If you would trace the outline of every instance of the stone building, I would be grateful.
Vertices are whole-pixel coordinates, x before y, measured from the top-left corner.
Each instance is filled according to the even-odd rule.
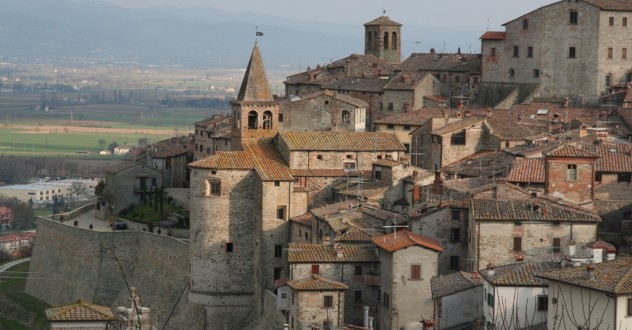
[[[382,59],[391,64],[399,64],[401,60],[401,24],[392,20],[387,16],[381,16],[373,20],[364,24],[365,30],[365,55],[372,55],[378,58]]]
[[[6,229],[10,228],[13,222],[13,213],[12,209],[8,207],[0,206],[0,229]]]
[[[282,131],[322,131],[326,130],[337,131],[363,132],[367,130],[368,125],[366,121],[368,104],[364,101],[350,96],[327,90],[322,90],[291,99],[281,103],[279,117]]]
[[[436,321],[435,326],[438,329],[461,329],[475,326],[481,315],[480,300],[483,295],[482,277],[475,273],[456,272],[449,275],[431,278],[432,295],[435,302],[435,311],[434,320]]]
[[[298,280],[291,280],[286,283],[291,288],[290,293],[291,294],[289,317],[289,329],[293,330],[330,329],[337,329],[345,324],[344,314],[345,312],[345,292],[348,288],[345,284],[316,275],[311,276]]]
[[[162,172],[152,167],[130,161],[126,161],[106,168],[105,170],[106,194],[112,198],[108,203],[108,207],[112,214],[117,214],[122,210],[134,204],[148,200],[163,184],[163,179]]]
[[[482,94],[489,94],[486,104],[497,103],[518,87],[537,86],[535,94],[545,98],[568,98],[579,104],[598,104],[602,95],[611,85],[632,81],[628,59],[628,20],[632,18],[632,3],[615,0],[583,0],[579,1],[558,1],[530,12],[504,24],[505,32],[488,31],[482,37]]]
[[[406,230],[402,230],[372,238],[373,243],[379,248],[380,270],[380,287],[381,293],[380,306],[376,317],[378,329],[395,330],[411,322],[417,322],[421,319],[430,319],[435,316],[431,288],[431,278],[438,276],[438,254],[442,252],[442,248],[436,240]]]
[[[230,136],[225,137],[226,133],[230,133],[231,118],[223,115],[215,115],[211,117],[194,123],[195,134],[194,135],[194,160],[198,160],[202,158],[207,157],[213,154],[217,151],[227,151],[231,150],[231,140]]]
[[[374,311],[378,306],[379,290],[377,286],[379,277],[379,261],[374,247],[368,242],[364,245],[354,245],[337,243],[333,244],[316,244],[290,243],[288,250],[288,259],[290,270],[290,279],[298,281],[316,275],[325,279],[337,281],[347,286],[344,298],[344,323],[349,324],[363,324],[363,307],[368,306]]]
[[[145,147],[142,152],[144,155],[144,161],[145,165],[150,166],[162,172],[163,178],[163,185],[168,188],[184,188],[189,186],[189,173],[187,165],[193,160],[193,143],[189,137],[175,137],[170,139],[157,142]]]
[[[525,199],[471,199],[469,212],[468,263],[467,270],[476,271],[490,263],[503,265],[514,262],[516,258],[530,262],[561,260],[563,256],[569,254],[568,246],[574,243],[578,246],[583,246],[590,242],[595,241],[597,225],[602,220],[595,212],[572,206],[560,204],[543,198],[537,198]],[[587,251],[579,251],[587,255]]]

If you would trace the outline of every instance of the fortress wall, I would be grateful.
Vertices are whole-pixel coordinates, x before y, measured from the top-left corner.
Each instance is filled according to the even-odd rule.
[[[37,233],[30,268],[31,273],[26,285],[26,292],[52,305],[68,304],[81,299],[98,304],[109,306],[126,306],[130,303],[122,269],[130,287],[136,287],[146,306],[150,308],[152,322],[162,328],[172,309],[175,308],[166,328],[199,329],[204,328],[204,307],[188,303],[189,246],[174,238],[134,231],[100,232],[69,226],[40,218],[37,225]]]

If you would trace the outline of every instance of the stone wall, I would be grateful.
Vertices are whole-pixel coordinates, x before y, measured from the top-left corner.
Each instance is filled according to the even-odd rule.
[[[137,291],[144,301],[144,305],[152,310],[152,320],[158,328],[177,329],[202,329],[204,325],[204,309],[188,302],[188,245],[176,239],[139,232],[130,231],[110,232],[98,232],[66,225],[40,218],[38,222],[38,234],[35,243],[30,268],[31,274],[44,274],[40,276],[30,276],[27,281],[25,292],[52,305],[70,304],[80,299],[107,306],[128,306],[129,302],[126,280],[130,287],[136,287]]]

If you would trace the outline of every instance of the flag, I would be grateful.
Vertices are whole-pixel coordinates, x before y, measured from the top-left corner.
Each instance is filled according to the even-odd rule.
[[[263,36],[264,35],[263,32],[261,32],[257,31],[256,34],[256,36]]]

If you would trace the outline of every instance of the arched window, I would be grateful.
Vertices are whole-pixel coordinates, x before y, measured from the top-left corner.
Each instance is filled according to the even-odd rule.
[[[523,22],[523,29],[528,29],[529,25],[529,23],[527,19],[524,19]]]
[[[392,34],[392,47],[390,47],[394,50],[396,50],[398,47],[397,42],[398,44],[397,34],[398,33],[394,32]]]
[[[258,127],[258,113],[255,111],[250,111],[248,115],[248,128],[251,129],[257,129]]]
[[[370,31],[368,32],[367,33],[366,42],[366,46],[367,50],[371,50],[372,46],[372,35]]]
[[[342,123],[350,123],[350,114],[348,110],[343,110],[342,113]]]
[[[378,49],[379,44],[378,43],[378,33],[376,32],[374,32],[373,38],[373,42],[374,44],[372,48],[378,50],[379,48]]]
[[[272,113],[269,111],[265,111],[263,115],[263,129],[272,129]]]
[[[389,34],[388,32],[384,32],[384,39],[383,41],[384,49],[387,50],[389,49]]]

